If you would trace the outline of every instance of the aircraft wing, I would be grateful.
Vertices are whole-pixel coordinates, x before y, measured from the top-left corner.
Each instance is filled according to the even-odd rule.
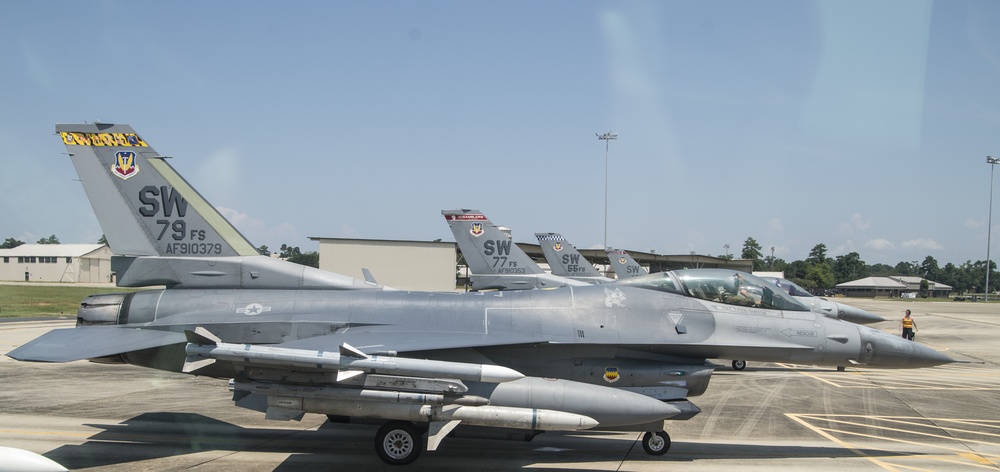
[[[405,331],[373,329],[369,327],[364,330],[351,330],[287,342],[274,346],[284,348],[310,350],[336,350],[340,345],[347,343],[365,353],[369,354],[388,351],[405,352],[497,346],[527,344],[548,343],[542,336],[503,336],[458,332],[432,332],[416,333],[412,331]]]
[[[7,353],[7,356],[23,361],[52,362],[67,362],[109,356],[127,352],[184,343],[186,339],[183,333],[172,332],[153,329],[130,328],[111,326],[101,327],[82,327],[53,330]]]

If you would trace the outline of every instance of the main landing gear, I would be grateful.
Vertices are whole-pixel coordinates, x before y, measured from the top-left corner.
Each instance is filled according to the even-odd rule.
[[[734,370],[741,371],[745,369],[748,363],[744,360],[733,360],[732,363],[732,367]]]
[[[415,461],[420,455],[424,448],[424,430],[412,422],[395,420],[383,424],[376,434],[374,443],[377,455],[386,463],[392,465],[406,465]],[[671,448],[671,440],[668,434],[662,431],[646,432],[642,439],[642,446],[647,454],[657,456],[665,454]]]
[[[378,455],[383,461],[391,465],[405,465],[413,462],[418,458],[423,448],[423,435],[419,428],[411,422],[403,421],[389,421],[379,429],[375,437],[375,448]]]
[[[643,437],[642,441],[642,445],[647,454],[656,455],[656,456],[665,454],[669,449],[671,445],[671,440],[668,434],[664,431],[659,431],[655,432],[646,432]]]

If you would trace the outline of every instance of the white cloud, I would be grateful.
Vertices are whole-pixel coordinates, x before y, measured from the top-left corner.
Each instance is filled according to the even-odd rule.
[[[868,230],[871,224],[870,221],[865,221],[859,213],[853,213],[848,222],[842,223],[839,225],[839,229],[842,234],[851,235],[857,232]]]
[[[880,250],[890,250],[895,248],[895,244],[883,238],[878,238],[880,239],[875,239],[866,241],[863,246],[867,249]]]
[[[922,239],[917,239],[905,241],[901,244],[904,248],[911,249],[938,250],[944,249],[944,246],[935,241],[931,239],[927,239],[921,238]]]
[[[778,232],[783,232],[785,228],[783,224],[779,218],[772,218],[769,222],[769,226],[771,231]]]
[[[978,220],[970,218],[966,220],[964,225],[966,228],[975,229],[985,226],[985,224],[982,220]]]

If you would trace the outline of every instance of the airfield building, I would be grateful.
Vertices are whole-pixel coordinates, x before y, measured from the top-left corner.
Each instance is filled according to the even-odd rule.
[[[25,244],[11,249],[0,249],[0,280],[7,281],[82,283],[106,283],[113,282],[110,260],[112,254],[107,245],[97,244]]]
[[[453,242],[432,241],[385,240],[312,237],[310,239],[319,242],[319,268],[325,270],[363,279],[362,269],[367,268],[379,284],[404,290],[447,291],[465,287],[469,271],[458,256],[457,245]],[[696,254],[672,255],[630,251],[631,255],[642,265],[654,272],[685,268],[726,268],[749,272],[752,268],[752,260],[728,259]],[[604,273],[609,260],[604,250],[592,249],[579,249],[582,255]],[[548,268],[539,244],[516,243],[524,252],[544,268]],[[614,277],[613,272],[609,272],[609,277]]]

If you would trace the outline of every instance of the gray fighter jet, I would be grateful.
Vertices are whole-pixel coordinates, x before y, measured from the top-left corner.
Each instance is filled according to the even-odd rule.
[[[613,282],[614,279],[602,276],[579,252],[573,245],[569,244],[560,233],[535,233],[544,256],[550,267],[553,275],[593,284]]]
[[[645,275],[649,272],[635,261],[625,250],[609,248],[605,250],[610,263],[618,279],[625,279]]]
[[[869,324],[886,321],[882,316],[842,303],[815,296],[802,287],[787,279],[774,277],[766,277],[765,280],[777,286],[817,313],[821,313],[827,316],[861,324]]]
[[[519,430],[527,437],[542,431],[606,430],[645,431],[642,446],[650,454],[663,454],[671,445],[663,421],[688,419],[700,411],[688,398],[705,392],[713,369],[705,358],[733,358],[826,365],[860,364],[875,367],[912,368],[938,365],[954,361],[927,346],[863,326],[818,315],[782,291],[753,276],[725,270],[701,269],[652,274],[609,285],[572,286],[543,290],[448,293],[377,290],[338,290],[334,287],[301,283],[304,278],[266,272],[247,274],[243,283],[267,286],[199,287],[180,282],[164,289],[88,297],[80,305],[77,328],[53,330],[6,354],[22,361],[63,362],[94,359],[230,380],[236,406],[262,411],[269,420],[293,420],[309,412],[328,415],[332,422],[381,422],[374,444],[379,457],[389,464],[411,463],[425,448],[433,451],[454,428],[468,425]],[[110,205],[138,219],[167,220],[161,237],[185,239],[203,227],[173,225],[180,211],[197,197],[182,181],[147,178],[119,193],[116,180],[130,181],[165,163],[149,157],[124,175],[114,163],[121,154],[158,156],[128,125],[91,124],[57,126],[84,179],[105,187],[99,200],[88,190],[94,208]],[[96,210],[105,230],[118,230],[119,213]],[[245,262],[246,255],[217,256],[217,265]],[[750,307],[747,291],[762,294]],[[198,272],[190,280],[216,275]]]
[[[57,125],[57,132],[69,150],[69,154],[113,252],[112,271],[116,273],[118,286],[129,287],[164,285],[173,288],[229,288],[284,289],[298,287],[340,289],[364,289],[381,288],[369,277],[364,281],[260,255],[251,243],[172,168],[164,156],[159,155],[128,126],[96,123],[84,125]]]
[[[805,289],[787,279],[772,277],[765,277],[764,280],[780,288],[814,311],[829,317],[862,324],[870,324],[885,321],[883,317],[849,305],[814,296]],[[613,269],[619,279],[643,275],[647,273],[625,250],[607,249],[607,253]]]
[[[570,286],[584,286],[590,283],[547,273],[481,212],[477,210],[463,209],[459,210],[446,210],[442,212],[468,265],[473,290],[516,290]]]

